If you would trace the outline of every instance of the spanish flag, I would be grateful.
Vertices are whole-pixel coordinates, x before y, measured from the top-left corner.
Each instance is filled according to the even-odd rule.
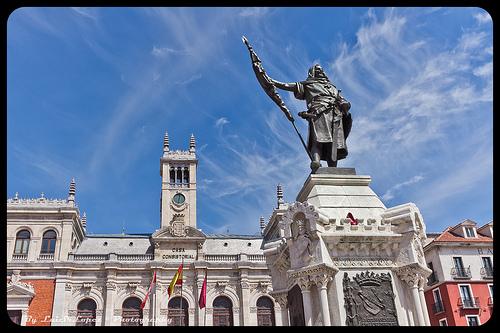
[[[169,296],[173,293],[175,285],[181,285],[182,287],[182,279],[183,263],[181,263],[169,286],[168,291],[168,296],[171,297]]]

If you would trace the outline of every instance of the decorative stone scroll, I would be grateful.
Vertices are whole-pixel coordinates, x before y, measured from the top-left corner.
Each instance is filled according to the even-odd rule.
[[[366,271],[366,273],[358,273],[351,279],[346,271],[343,280],[343,288],[346,313],[346,326],[398,326],[398,320],[394,300],[395,295],[393,292],[391,275],[388,273],[383,273],[377,274]]]

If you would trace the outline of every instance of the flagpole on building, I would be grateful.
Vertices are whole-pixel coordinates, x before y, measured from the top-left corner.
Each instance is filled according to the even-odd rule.
[[[180,298],[181,296],[180,303],[180,312],[183,316],[181,317],[184,319],[183,309],[182,307],[183,299],[182,294],[183,296],[183,291],[184,271],[184,267],[183,265],[184,261],[184,257],[182,257],[182,261],[181,266],[182,267],[181,274],[181,287]]]
[[[154,271],[154,276],[155,282],[154,287],[154,291],[152,299],[152,308],[153,322],[153,326],[156,326],[156,290],[157,286],[156,275],[156,271]]]
[[[206,316],[207,308],[205,303],[204,310],[204,326],[206,326]],[[206,269],[205,276],[205,281],[207,278],[207,271]],[[205,294],[206,294],[206,290],[205,289]],[[205,300],[206,298],[206,297],[205,295]]]

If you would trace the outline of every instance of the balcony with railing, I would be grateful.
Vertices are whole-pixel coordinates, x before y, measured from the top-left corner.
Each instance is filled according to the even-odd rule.
[[[427,281],[427,286],[431,286],[437,283],[438,281],[437,276],[436,278],[435,272],[432,272],[431,276],[430,274]]]
[[[480,269],[480,273],[483,279],[493,279],[493,268],[491,267],[483,267]]]
[[[27,261],[28,259],[28,255],[26,254],[13,254],[12,259],[12,261],[17,261],[17,262],[21,261],[21,262],[23,261]]]
[[[451,276],[455,279],[471,279],[471,273],[470,266],[466,268],[460,267],[453,267],[451,270]]]
[[[54,259],[54,254],[52,253],[41,253],[38,258],[38,261],[53,261]]]
[[[480,307],[479,297],[474,297],[472,298],[459,298],[458,300],[458,304],[460,308],[465,309],[479,309]]]
[[[442,301],[438,301],[432,305],[433,314],[437,314],[443,312],[444,312],[444,303],[443,305]]]

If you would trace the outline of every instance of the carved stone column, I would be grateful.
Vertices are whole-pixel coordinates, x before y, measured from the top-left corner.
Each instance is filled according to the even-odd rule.
[[[302,294],[303,298],[303,305],[304,309],[305,325],[308,326],[312,326],[312,309],[311,294],[310,289],[312,284],[307,275],[304,277],[300,277],[297,281],[301,289]]]
[[[247,273],[242,271],[241,276],[240,284],[241,288],[241,292],[240,307],[243,309],[249,309],[250,307],[249,301],[250,297],[250,285],[248,281],[248,277]],[[241,311],[240,318],[240,324],[241,326],[245,326],[252,325],[250,321],[250,315],[249,311]]]
[[[326,274],[318,274],[313,277],[313,280],[317,286],[320,296],[321,307],[323,322],[323,326],[331,326],[330,313],[328,301],[327,287],[328,283],[332,278],[332,277]]]
[[[106,290],[104,316],[105,326],[111,326],[113,325],[113,321],[114,299],[114,295],[116,288],[116,284],[112,281],[108,280],[106,284]]]
[[[281,326],[289,326],[288,303],[287,292],[282,292],[284,293],[272,294],[272,295],[276,302],[279,304],[281,313]]]
[[[431,326],[430,323],[428,311],[425,299],[424,292],[424,287],[426,279],[422,277],[421,277],[419,282],[419,295],[420,301],[422,308],[422,312],[424,317],[425,325],[427,326]]]
[[[51,324],[53,326],[64,326],[63,320],[67,304],[66,303],[66,293],[71,293],[71,286],[69,282],[70,277],[70,273],[66,270],[62,270],[57,273],[55,284],[54,299],[52,313],[52,318],[55,319]]]
[[[414,267],[403,266],[396,269],[396,273],[402,281],[406,282],[409,287],[411,292],[414,309],[414,320],[416,325],[420,326],[424,326],[426,325],[422,309],[422,306],[418,289],[418,285],[421,275],[419,271]]]

